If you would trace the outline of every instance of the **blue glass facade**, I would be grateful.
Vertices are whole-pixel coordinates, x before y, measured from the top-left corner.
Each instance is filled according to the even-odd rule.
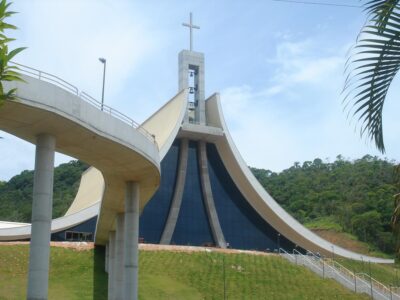
[[[208,143],[207,150],[208,168],[212,192],[221,228],[226,241],[232,248],[241,249],[268,250],[272,251],[280,247],[290,250],[296,246],[279,233],[260,216],[251,206],[236,186],[225,167],[214,144]],[[181,207],[170,244],[187,245],[206,245],[215,244],[213,238],[202,194],[198,155],[198,143],[190,140],[189,145],[186,177]],[[159,243],[165,226],[174,193],[179,162],[180,140],[176,139],[161,163],[161,169],[162,173],[160,187],[153,197],[144,208],[140,218],[140,230],[139,237],[148,243]],[[65,241],[67,235],[72,233],[93,233],[94,237],[97,216],[78,225],[63,231],[52,234],[51,241]]]
[[[160,186],[158,190],[144,208],[140,218],[139,233],[139,237],[144,239],[145,242],[152,243],[159,243],[168,215],[174,192],[177,172],[179,153],[179,147],[180,141],[176,139],[161,163],[161,170],[162,174],[161,179]]]
[[[210,181],[216,208],[222,230],[226,240],[232,248],[242,249],[269,250],[274,251],[278,246],[290,250],[296,246],[279,233],[260,216],[250,205],[238,189],[227,171],[220,157],[214,144],[207,144],[207,152]],[[188,245],[195,245],[214,244],[209,222],[202,195],[199,170],[197,142],[189,141],[189,147],[187,173],[180,212],[172,238],[171,244]],[[160,188],[146,206],[140,218],[140,236],[146,242],[159,243],[166,222],[174,191],[178,165],[180,140],[176,140],[161,164],[162,179]]]
[[[174,233],[172,237],[171,244],[186,245],[194,245],[199,246],[209,244],[214,244],[212,235],[203,199],[199,170],[198,157],[197,142],[190,141],[189,144],[186,180],[183,195],[181,207]]]
[[[97,216],[96,216],[80,224],[62,231],[54,233],[52,233],[51,238],[52,241],[65,241],[66,239],[66,232],[88,233],[92,233],[92,241],[93,241],[96,225],[97,220]]]
[[[273,250],[279,247],[287,249],[293,249],[295,245],[283,236],[281,235],[258,214],[247,201],[236,186],[225,167],[214,144],[207,144],[207,152],[210,181],[216,208],[222,230],[224,234],[226,242],[228,242],[232,248],[243,249],[266,250]]]

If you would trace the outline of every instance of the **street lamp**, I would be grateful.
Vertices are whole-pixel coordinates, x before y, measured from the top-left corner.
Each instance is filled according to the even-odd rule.
[[[280,238],[281,234],[279,232],[277,235],[277,241],[278,253],[280,253]]]
[[[104,95],[105,81],[106,65],[106,59],[104,58],[99,58],[99,60],[102,64],[103,62],[104,67],[103,72],[103,79],[102,92],[101,109],[103,112],[104,100]]]

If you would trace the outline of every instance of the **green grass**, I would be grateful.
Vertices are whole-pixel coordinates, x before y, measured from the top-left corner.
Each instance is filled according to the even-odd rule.
[[[163,251],[140,251],[139,298],[143,300],[165,300],[224,299],[224,264],[225,266],[225,290],[227,299],[282,299],[286,300],[317,299],[368,299],[367,297],[355,294],[331,280],[323,280],[304,268],[293,265],[278,256],[259,256],[243,254],[197,253],[183,253]],[[49,290],[49,299],[106,299],[107,277],[103,270],[104,253],[100,250],[94,251],[78,251],[52,247],[51,252],[51,268]],[[24,245],[16,246],[0,246],[0,299],[25,299],[28,246]],[[97,294],[92,295],[95,289]]]
[[[371,270],[371,276],[375,279],[379,281],[388,286],[390,285],[395,286],[400,286],[400,266],[397,264],[369,264],[368,262],[356,261],[348,259],[340,258],[334,259],[350,270],[357,273],[362,273],[369,274],[369,270]]]
[[[318,235],[334,244],[355,252],[372,256],[384,258],[393,258],[393,255],[388,254],[382,252],[378,250],[371,244],[361,241],[354,235],[350,233],[343,231],[341,226],[337,222],[334,218],[330,216],[331,217],[322,217],[309,222],[304,225],[308,228],[313,231]]]
[[[330,230],[334,230],[338,232],[342,232],[343,231],[342,228],[333,217],[321,217],[306,223],[303,225],[310,229],[319,229]]]
[[[65,300],[82,299],[93,299],[93,293],[95,289],[95,299],[107,299],[107,288],[107,275],[104,271],[104,255],[100,249],[95,251],[77,251],[63,248],[53,247],[51,249],[49,292],[49,299]],[[0,299],[26,299],[27,275],[29,249],[28,245],[19,245],[15,246],[0,246]]]

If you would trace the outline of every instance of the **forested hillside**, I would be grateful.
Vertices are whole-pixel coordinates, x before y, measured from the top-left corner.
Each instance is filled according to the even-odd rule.
[[[311,228],[329,229],[351,233],[359,239],[386,253],[392,253],[394,249],[394,241],[391,233],[390,220],[393,209],[393,196],[396,192],[394,181],[394,162],[379,159],[375,157],[367,156],[354,161],[348,161],[339,155],[334,163],[325,162],[320,159],[295,164],[290,168],[279,173],[275,173],[268,170],[252,168],[253,173],[270,194],[290,213],[302,223]],[[24,222],[30,222],[33,175],[33,171],[24,171],[19,175],[15,176],[8,182],[0,182],[0,220],[6,220]],[[81,174],[89,166],[79,161],[72,161],[55,168],[53,218],[61,216],[65,213],[73,200],[77,191]]]
[[[345,160],[342,156],[338,156],[336,160],[331,163],[316,159],[312,161],[307,161],[302,164],[296,163],[290,168],[278,173],[267,170],[252,168],[253,173],[269,193],[291,214],[302,223],[312,227],[329,228],[350,233],[356,236],[359,240],[367,242],[383,252],[390,253],[394,252],[394,240],[391,233],[390,221],[394,206],[393,201],[393,196],[396,192],[394,181],[394,162],[378,159],[377,157],[367,156],[354,161]]]
[[[0,220],[14,221],[19,222],[31,222],[33,175],[33,171],[23,171],[22,173],[12,178],[7,182],[0,182]],[[76,194],[82,172],[88,167],[85,163],[78,161],[73,161],[56,167],[54,173],[53,218],[61,217],[66,211],[72,202]]]

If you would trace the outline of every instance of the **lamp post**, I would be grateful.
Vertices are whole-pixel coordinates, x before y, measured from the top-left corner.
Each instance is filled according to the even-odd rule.
[[[106,65],[106,59],[104,58],[99,58],[99,60],[102,64],[103,62],[104,67],[103,72],[103,79],[102,92],[101,109],[103,112],[104,100],[104,95],[105,81]]]
[[[280,253],[280,235],[282,234],[278,233],[277,236],[277,241],[278,253]]]

